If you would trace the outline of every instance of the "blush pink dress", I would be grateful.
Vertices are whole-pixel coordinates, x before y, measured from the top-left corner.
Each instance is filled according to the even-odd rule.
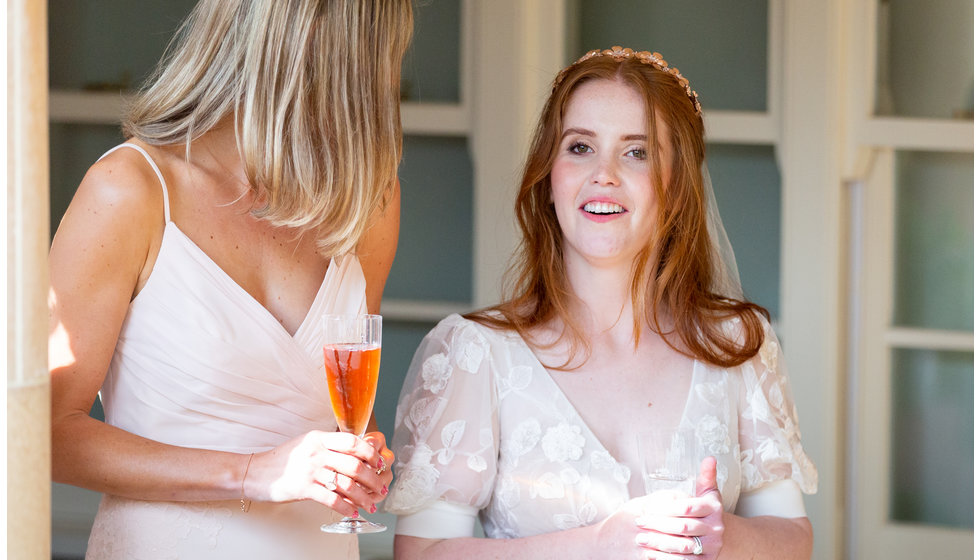
[[[354,313],[366,311],[365,282],[358,260],[353,256],[332,261],[305,320],[292,336],[260,303],[249,295],[171,221],[166,183],[150,156],[135,144],[122,145],[140,151],[159,177],[164,194],[165,228],[159,254],[147,283],[130,305],[100,394],[108,423],[146,438],[177,446],[243,453],[262,452],[310,430],[336,429],[324,376],[319,335],[319,317],[325,313]],[[307,501],[283,504],[253,503],[247,514],[241,511],[239,501],[191,502],[151,502],[104,495],[88,542],[87,559],[106,559],[352,559],[359,558],[356,536],[324,534],[318,526],[342,516],[319,504]]]

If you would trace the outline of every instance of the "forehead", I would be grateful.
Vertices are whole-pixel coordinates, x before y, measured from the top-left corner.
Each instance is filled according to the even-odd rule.
[[[582,119],[597,118],[606,121],[614,119],[623,123],[631,123],[642,128],[646,120],[646,106],[643,98],[636,89],[620,81],[604,79],[595,79],[584,82],[573,91],[567,103],[564,118],[565,124]]]
[[[562,129],[579,128],[618,135],[647,135],[647,102],[636,88],[622,81],[607,79],[595,79],[584,82],[573,91],[567,103],[562,122]],[[655,108],[657,117],[656,122],[657,140],[661,150],[670,150],[670,128],[664,120],[661,112]]]

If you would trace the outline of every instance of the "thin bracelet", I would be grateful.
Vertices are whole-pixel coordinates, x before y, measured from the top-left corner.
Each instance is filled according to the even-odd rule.
[[[245,482],[252,459],[254,456],[253,452],[249,457],[246,467],[242,482],[241,498],[240,503],[241,511],[246,514],[249,510],[251,505],[251,500],[246,500],[245,493]]]

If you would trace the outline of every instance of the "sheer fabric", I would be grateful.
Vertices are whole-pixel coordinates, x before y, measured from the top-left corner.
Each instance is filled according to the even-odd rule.
[[[589,525],[601,521],[631,498],[628,481],[639,474],[639,465],[618,461],[598,440],[520,335],[491,329],[453,314],[444,320],[425,337],[413,360],[398,405],[393,447],[396,454],[395,483],[386,503],[387,511],[406,516],[422,511],[437,501],[477,510],[487,537],[514,538]],[[719,486],[726,511],[733,511],[741,493],[756,490],[772,482],[791,479],[806,493],[816,492],[817,472],[802,447],[795,410],[776,337],[768,326],[766,340],[757,356],[739,367],[723,369],[692,360],[693,374],[680,427],[695,429],[700,442],[717,458]],[[729,323],[730,334],[737,334],[738,323]]]
[[[147,438],[177,446],[245,453],[265,451],[307,431],[336,429],[323,372],[318,319],[324,313],[357,313],[366,310],[365,282],[358,260],[352,256],[332,261],[308,314],[293,336],[258,302],[221,270],[170,218],[163,176],[166,223],[161,248],[148,281],[130,305],[100,394],[108,423]],[[238,501],[200,502],[149,502],[104,495],[89,540],[87,559],[177,559],[308,558],[353,559],[358,557],[356,537],[321,533],[319,524],[341,518],[336,512],[313,502],[281,504],[253,503],[249,513],[241,512]]]

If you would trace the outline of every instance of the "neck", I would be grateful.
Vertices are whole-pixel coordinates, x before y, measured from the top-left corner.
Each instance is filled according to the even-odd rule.
[[[598,266],[580,259],[566,259],[567,281],[576,298],[570,304],[572,311],[586,331],[591,334],[603,332],[632,338],[634,314],[630,293],[631,267],[627,265]]]
[[[247,204],[251,207],[255,202],[255,192],[250,188],[243,161],[240,155],[233,123],[230,118],[226,118],[191,143],[190,158],[192,164],[212,179],[211,183],[221,190],[227,190],[226,195]]]

